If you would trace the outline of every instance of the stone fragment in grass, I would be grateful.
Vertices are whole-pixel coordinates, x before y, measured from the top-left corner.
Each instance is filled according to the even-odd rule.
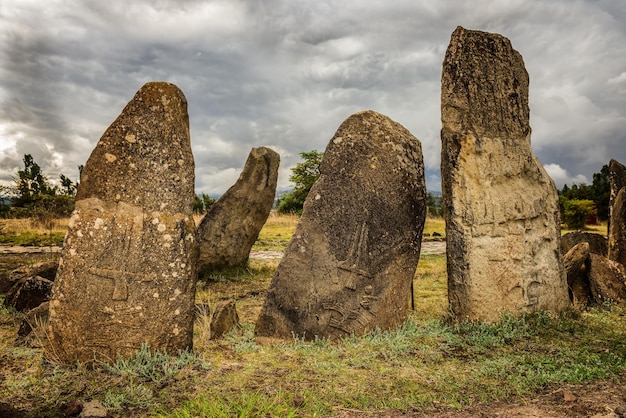
[[[221,337],[232,329],[239,326],[239,318],[236,309],[236,305],[234,300],[230,299],[228,300],[220,301],[216,306],[215,310],[212,316],[210,327],[210,339],[216,339]]]

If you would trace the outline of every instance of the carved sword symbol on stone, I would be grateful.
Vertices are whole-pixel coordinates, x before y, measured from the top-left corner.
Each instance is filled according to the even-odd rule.
[[[126,271],[125,269],[120,270],[103,268],[89,268],[89,273],[96,276],[112,280],[114,288],[113,293],[112,300],[117,301],[124,301],[128,300],[128,285],[133,282],[137,282],[141,283],[154,281],[156,278],[156,274],[143,274],[135,272]]]
[[[123,244],[113,251],[113,267],[94,267],[89,269],[88,273],[102,278],[112,280],[114,288],[112,298],[113,301],[124,301],[128,300],[129,293],[128,288],[129,284],[136,282],[141,283],[154,281],[157,277],[156,273],[140,273],[135,265],[135,269],[129,269],[127,260],[140,260],[141,255],[137,250],[133,251],[132,238],[136,229],[141,233],[142,227],[140,223],[137,229],[138,222],[134,220],[126,234],[120,238]],[[105,253],[109,254],[108,247]]]
[[[367,241],[368,237],[368,228],[365,222],[363,223],[360,229],[356,230],[346,259],[338,263],[338,269],[343,272],[347,273],[347,279],[344,285],[347,288],[351,290],[356,290],[356,280],[360,276],[372,279],[370,273],[366,270],[361,268],[368,253]]]

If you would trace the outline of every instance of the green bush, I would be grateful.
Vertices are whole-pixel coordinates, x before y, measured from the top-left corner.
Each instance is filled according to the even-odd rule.
[[[574,199],[570,200],[560,195],[560,203],[562,207],[562,211],[563,217],[562,221],[567,224],[568,227],[574,229],[583,227],[588,217],[596,213],[595,205],[592,200],[580,200]]]

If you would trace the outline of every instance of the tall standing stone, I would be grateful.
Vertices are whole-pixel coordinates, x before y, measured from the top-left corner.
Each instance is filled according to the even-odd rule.
[[[609,213],[610,213],[617,195],[622,188],[626,186],[626,166],[613,159],[611,159],[609,163],[609,180],[610,190],[609,209]]]
[[[152,348],[175,353],[192,345],[196,263],[195,225],[192,216],[194,193],[194,164],[190,143],[187,103],[183,94],[175,85],[163,82],[151,82],[143,86],[103,135],[85,165],[76,199],[76,206],[70,221],[50,304],[49,354],[68,362],[102,360],[111,361],[120,356],[132,356],[145,342]]]
[[[290,339],[296,336],[307,339],[319,338],[337,338],[353,334],[362,334],[374,328],[388,329],[404,322],[408,313],[412,280],[418,262],[426,210],[424,172],[420,142],[403,127],[387,117],[372,111],[365,111],[350,116],[340,127],[327,146],[320,168],[321,175],[308,194],[298,226],[275,273],[256,327],[256,336]]]
[[[560,311],[568,305],[568,295],[560,248],[560,218],[557,192],[553,182],[531,150],[528,99],[528,77],[521,55],[511,47],[509,40],[500,35],[467,30],[459,26],[453,33],[444,59],[442,78],[442,179],[447,238],[448,292],[451,309],[459,319],[497,321],[502,311],[517,313],[530,310]]]
[[[626,267],[626,187],[622,187],[617,194],[613,202],[610,212],[611,222],[610,222],[608,238],[608,259],[621,264]]]
[[[198,263],[200,273],[229,266],[236,266],[244,264],[248,259],[252,246],[257,239],[260,231],[267,219],[272,208],[275,196],[280,158],[278,154],[269,148],[261,147],[252,149],[241,174],[237,182],[213,205],[200,223],[197,233],[199,248],[199,259]]]
[[[613,159],[611,159],[609,164],[610,199],[609,204],[608,235],[608,258],[621,264],[626,266],[626,196],[623,194],[626,193],[626,166]]]

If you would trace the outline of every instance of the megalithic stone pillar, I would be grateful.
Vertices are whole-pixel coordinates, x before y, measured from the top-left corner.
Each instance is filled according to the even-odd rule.
[[[610,187],[609,204],[609,219],[607,223],[608,251],[608,258],[621,264],[626,265],[626,232],[626,215],[624,202],[625,196],[618,198],[619,193],[626,185],[626,167],[621,163],[612,159],[609,163],[609,183]]]
[[[50,304],[50,314],[48,355],[69,362],[113,361],[119,356],[131,356],[146,342],[152,349],[165,350],[174,353],[192,346],[197,248],[195,241],[195,227],[192,215],[194,196],[194,164],[190,143],[187,103],[183,94],[175,85],[163,82],[150,82],[141,88],[103,135],[85,165],[76,198],[76,206],[70,220]]]
[[[448,287],[450,307],[459,319],[497,321],[504,310],[516,314],[533,310],[561,311],[570,304],[560,249],[560,217],[557,191],[555,185],[531,150],[528,99],[528,77],[521,55],[511,47],[510,41],[501,35],[469,30],[458,27],[452,35],[443,64],[441,102],[442,126],[442,150],[441,165],[447,245]]]
[[[613,202],[610,212],[610,220],[611,218],[608,237],[608,256],[609,260],[616,262],[626,267],[626,187],[622,187],[617,194]]]
[[[306,339],[323,338],[339,338],[353,334],[359,335],[376,328],[387,329],[397,326],[405,320],[409,311],[411,285],[418,261],[426,211],[426,196],[423,161],[420,142],[401,125],[376,112],[364,111],[353,115],[343,122],[327,146],[320,168],[321,175],[308,194],[298,226],[274,275],[255,332],[257,336],[290,339],[295,336]]]
[[[199,248],[199,271],[201,275],[205,272],[229,266],[237,266],[245,264],[249,257],[250,251],[269,215],[274,202],[279,168],[280,156],[270,148],[261,147],[252,149],[240,176],[236,183],[225,193],[218,200],[209,210],[198,226],[197,237]]]

